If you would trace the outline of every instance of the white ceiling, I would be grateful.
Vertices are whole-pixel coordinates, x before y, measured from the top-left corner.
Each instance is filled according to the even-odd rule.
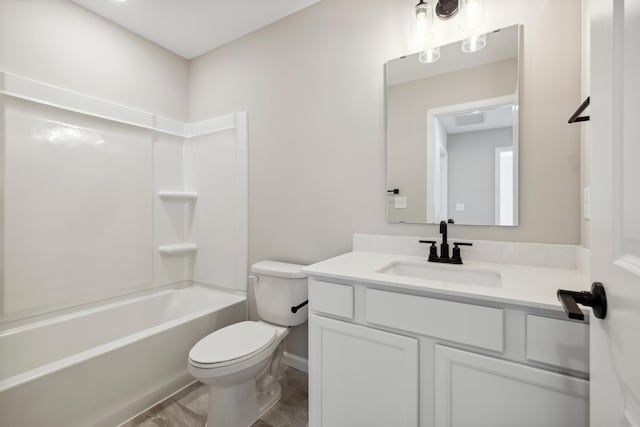
[[[318,2],[318,0],[135,0],[71,0],[75,3],[187,59],[192,59],[229,42],[239,38]]]
[[[487,33],[487,47],[475,53],[462,53],[460,41],[439,47],[441,56],[437,62],[429,64],[423,64],[418,61],[418,53],[389,61],[386,65],[386,77],[388,86],[404,83],[458,70],[475,67],[512,58],[518,58],[518,26],[514,25],[496,32]]]

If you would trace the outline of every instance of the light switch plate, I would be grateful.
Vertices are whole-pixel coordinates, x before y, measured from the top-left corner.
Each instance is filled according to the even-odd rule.
[[[406,209],[407,207],[407,198],[405,197],[395,197],[395,208],[398,209]]]
[[[463,211],[465,210],[465,206],[464,203],[456,203],[455,208],[456,206],[456,211]]]

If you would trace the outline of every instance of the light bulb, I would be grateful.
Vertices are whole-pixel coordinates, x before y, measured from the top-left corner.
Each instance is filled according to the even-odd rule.
[[[440,47],[433,47],[420,52],[418,56],[418,61],[423,64],[427,64],[437,62],[440,58]]]
[[[420,2],[415,6],[415,10],[416,18],[418,22],[422,22],[426,21],[428,12],[429,5],[422,0],[420,0]]]
[[[460,26],[461,30],[468,32],[472,32],[480,27],[482,23],[483,19],[484,12],[484,7],[483,0],[464,0],[463,7],[463,18],[460,22]]]
[[[480,34],[478,35],[474,35],[469,38],[462,41],[461,50],[465,53],[472,53],[477,52],[481,50],[485,47],[487,42],[486,39],[486,34]]]

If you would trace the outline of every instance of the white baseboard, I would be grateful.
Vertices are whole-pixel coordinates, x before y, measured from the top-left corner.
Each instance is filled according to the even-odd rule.
[[[282,362],[286,365],[307,373],[308,373],[308,360],[305,358],[284,351]]]

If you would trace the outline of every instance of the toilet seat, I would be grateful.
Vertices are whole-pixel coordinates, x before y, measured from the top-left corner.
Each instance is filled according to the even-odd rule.
[[[191,350],[189,354],[189,361],[192,366],[206,369],[232,365],[246,360],[270,347],[277,340],[277,329],[262,322],[245,321],[233,324],[218,330],[201,339]]]

